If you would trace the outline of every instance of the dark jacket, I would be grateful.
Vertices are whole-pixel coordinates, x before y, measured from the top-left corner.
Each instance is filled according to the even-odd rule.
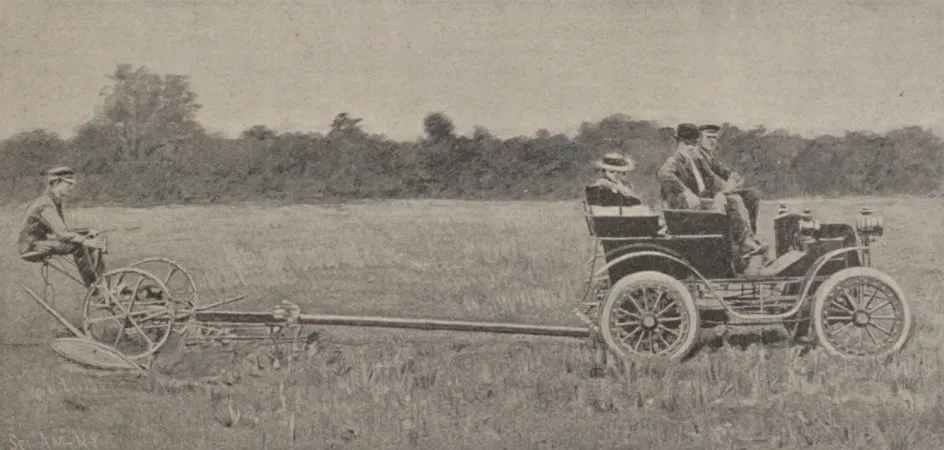
[[[31,251],[35,242],[46,240],[60,240],[67,241],[77,234],[70,231],[65,222],[61,201],[48,192],[46,192],[31,203],[27,210],[18,240],[18,245],[20,253]]]
[[[712,155],[699,148],[694,150],[703,157],[697,158],[687,152],[677,151],[671,155],[661,167],[657,174],[657,179],[660,185],[660,196],[667,204],[667,208],[678,209],[687,209],[688,205],[684,195],[686,191],[692,192],[702,198],[711,198],[724,189],[725,183],[734,171]],[[692,167],[692,161],[700,171],[704,185],[704,190],[699,191],[697,180]]]
[[[587,187],[588,203],[595,206],[621,206],[628,207],[642,204],[641,200],[633,190],[631,186],[614,182],[606,178],[602,177],[592,184]]]

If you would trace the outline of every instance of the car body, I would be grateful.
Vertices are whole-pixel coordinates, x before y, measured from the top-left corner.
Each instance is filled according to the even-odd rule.
[[[682,359],[694,349],[699,329],[720,325],[759,325],[781,323],[794,339],[815,335],[817,342],[831,354],[852,357],[881,357],[900,350],[908,339],[912,325],[911,313],[902,290],[889,276],[871,267],[870,244],[884,232],[883,220],[865,208],[854,224],[819,222],[808,210],[793,214],[783,204],[774,220],[774,253],[771,261],[742,260],[734,255],[730,220],[725,214],[714,211],[665,209],[658,212],[644,206],[625,207],[600,204],[590,188],[583,208],[589,231],[598,243],[598,256],[591,274],[587,303],[595,317],[579,313],[602,337],[609,349],[621,357]],[[852,348],[848,342],[864,342],[868,345]]]

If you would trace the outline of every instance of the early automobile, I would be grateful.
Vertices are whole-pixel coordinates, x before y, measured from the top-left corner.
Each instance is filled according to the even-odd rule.
[[[883,220],[868,209],[862,209],[854,224],[822,223],[807,210],[792,213],[782,204],[774,221],[774,254],[756,270],[748,271],[748,262],[734,257],[728,216],[714,211],[664,209],[658,212],[642,206],[607,206],[589,187],[584,207],[589,233],[598,241],[598,254],[591,275],[586,311],[577,312],[595,327],[608,349],[620,357],[682,359],[694,349],[700,329],[720,325],[753,325],[782,323],[793,338],[811,337],[829,354],[847,357],[882,357],[901,350],[911,334],[912,316],[903,291],[890,276],[871,267],[870,243],[883,234]]]

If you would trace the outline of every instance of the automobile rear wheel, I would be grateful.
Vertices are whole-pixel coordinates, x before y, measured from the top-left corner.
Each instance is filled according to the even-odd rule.
[[[677,361],[688,355],[696,345],[700,326],[700,318],[693,298],[683,283],[663,272],[645,271],[631,274],[619,280],[609,292],[600,315],[601,333],[608,347],[619,357],[629,359],[663,359]]]

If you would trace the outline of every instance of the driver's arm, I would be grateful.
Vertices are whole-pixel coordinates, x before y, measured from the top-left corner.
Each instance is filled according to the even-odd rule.
[[[726,181],[733,177],[739,177],[736,171],[732,168],[713,155],[709,156],[709,165],[713,172],[719,176]]]
[[[66,225],[57,214],[53,207],[44,207],[39,213],[40,218],[49,227],[59,240],[80,242],[82,238],[79,234],[69,230]]]

